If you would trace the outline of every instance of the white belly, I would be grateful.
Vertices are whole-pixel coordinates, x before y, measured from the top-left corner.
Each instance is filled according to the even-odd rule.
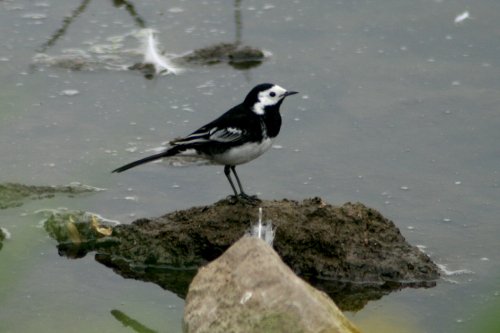
[[[248,143],[242,146],[232,148],[224,153],[214,156],[213,159],[216,163],[226,165],[237,165],[241,164],[246,163],[260,156],[271,147],[273,140],[268,138],[260,143]]]

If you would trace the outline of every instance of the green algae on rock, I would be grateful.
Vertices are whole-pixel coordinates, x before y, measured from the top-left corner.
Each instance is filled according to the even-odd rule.
[[[67,257],[78,258],[85,256],[88,251],[100,249],[100,248],[115,245],[117,241],[112,237],[112,227],[118,224],[118,221],[107,220],[96,214],[77,210],[58,209],[56,210],[45,210],[37,212],[44,215],[43,226],[51,238],[55,239],[58,243],[60,248],[64,248],[64,253]]]
[[[4,183],[0,185],[0,209],[3,209],[22,206],[24,204],[24,200],[31,200],[51,198],[58,194],[65,194],[70,197],[79,194],[93,192],[103,190],[98,188],[95,188],[77,183],[61,186],[39,186],[27,185],[16,183]]]

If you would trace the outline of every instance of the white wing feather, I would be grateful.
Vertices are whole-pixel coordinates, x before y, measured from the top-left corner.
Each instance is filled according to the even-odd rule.
[[[144,52],[144,63],[152,64],[155,68],[156,74],[168,73],[177,74],[181,73],[183,71],[174,65],[168,58],[162,55],[159,51],[158,47],[158,43],[154,35],[154,31],[151,29],[145,29],[145,33]]]
[[[213,127],[209,131],[203,130],[205,131],[195,132],[184,138],[176,140],[169,142],[173,145],[187,145],[197,143],[204,143],[212,141],[221,142],[232,142],[240,140],[244,135],[244,131],[238,128],[232,127],[221,128]]]
[[[232,142],[241,139],[244,133],[241,129],[233,127],[226,127],[228,128],[224,128],[218,129],[210,133],[209,140],[220,142]]]

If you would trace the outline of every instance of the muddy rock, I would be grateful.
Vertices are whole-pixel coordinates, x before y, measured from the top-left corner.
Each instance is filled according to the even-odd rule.
[[[59,242],[58,248],[61,255],[70,255],[76,253],[81,256],[90,251],[97,251],[96,259],[124,277],[153,282],[185,298],[190,281],[198,268],[216,259],[245,234],[258,219],[258,207],[263,207],[263,221],[271,221],[275,228],[274,248],[288,266],[301,277],[331,296],[342,310],[359,310],[369,301],[404,287],[433,287],[439,275],[437,266],[417,248],[407,243],[397,227],[378,212],[359,203],[347,203],[340,207],[330,206],[317,197],[299,202],[290,200],[264,201],[258,206],[227,200],[222,200],[212,205],[173,212],[157,218],[136,220],[132,224],[114,226],[111,237],[105,237],[97,242],[85,243],[84,250],[73,242]]]
[[[438,276],[438,269],[429,258],[415,247],[408,244],[393,222],[386,219],[378,212],[359,203],[347,203],[340,207],[334,207],[317,198],[299,202],[287,200],[262,202],[264,220],[271,220],[276,229],[274,247],[286,263],[296,272],[305,276],[318,279],[364,283],[371,283],[423,281],[435,280]],[[213,205],[174,212],[155,219],[139,219],[131,225],[119,225],[114,230],[113,235],[123,240],[118,253],[132,260],[152,264],[166,265],[181,268],[197,267],[213,260],[219,256],[231,245],[247,232],[258,217],[258,207],[242,203],[233,203],[227,200],[221,200]]]
[[[243,237],[234,244],[220,257],[201,269],[191,283],[187,297],[184,315],[184,325],[186,333],[221,332],[287,332],[309,332],[353,333],[359,331],[342,313],[327,295],[317,290],[295,275],[274,250],[262,240],[251,237]]]

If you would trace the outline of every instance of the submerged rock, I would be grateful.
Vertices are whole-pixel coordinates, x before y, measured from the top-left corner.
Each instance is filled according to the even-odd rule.
[[[78,194],[97,191],[101,189],[91,187],[79,184],[73,184],[65,186],[33,186],[16,183],[4,183],[0,185],[0,209],[22,206],[25,199],[42,199],[51,198],[58,194],[64,194],[71,196]]]
[[[297,274],[335,298],[339,307],[344,310],[356,310],[362,308],[368,300],[375,299],[403,287],[433,287],[439,275],[437,266],[416,247],[407,243],[397,227],[378,212],[359,203],[347,203],[338,208],[325,203],[319,197],[300,202],[288,200],[262,202],[263,219],[272,222],[276,229],[274,248],[288,266]],[[113,228],[112,237],[114,244],[96,249],[89,247],[85,251],[97,250],[96,259],[124,276],[153,282],[184,297],[191,279],[199,267],[217,258],[248,231],[253,223],[258,220],[258,207],[245,203],[222,200],[212,205],[173,212],[155,219],[140,219],[129,225],[119,225]],[[59,244],[61,255],[66,251],[64,244]]]
[[[239,43],[219,43],[203,48],[197,49],[182,56],[178,60],[188,63],[206,65],[212,65],[222,63],[227,63],[237,69],[248,69],[260,65],[265,59],[265,53],[260,49],[253,47],[240,45]]]
[[[33,56],[31,66],[32,70],[45,67],[56,68],[73,71],[87,71],[91,72],[104,71],[115,71],[136,70],[142,73],[146,78],[151,79],[159,75],[171,73],[180,73],[179,65],[188,67],[221,64],[227,64],[236,69],[243,70],[259,66],[269,56],[263,50],[236,42],[230,43],[218,43],[186,52],[180,55],[171,54],[160,49],[151,29],[140,29],[131,31],[121,35],[107,37],[103,40],[89,42],[82,48],[75,48],[65,49],[59,54],[48,54],[45,47]]]
[[[73,211],[65,209],[60,209],[56,210],[43,210],[38,212],[44,215],[43,226],[49,235],[59,243],[58,247],[61,253],[70,258],[77,258],[84,257],[87,252],[115,245],[119,241],[111,237],[112,231],[112,227],[119,223],[118,222],[104,219],[100,216],[88,212],[80,211]]]
[[[285,265],[276,252],[262,240],[251,237],[243,237],[228,249],[223,255],[200,270],[191,283],[186,300],[184,316],[184,327],[186,333],[219,332],[268,332],[279,333],[308,332],[353,333],[359,331],[342,313],[327,295],[318,291],[296,276],[289,267]]]

